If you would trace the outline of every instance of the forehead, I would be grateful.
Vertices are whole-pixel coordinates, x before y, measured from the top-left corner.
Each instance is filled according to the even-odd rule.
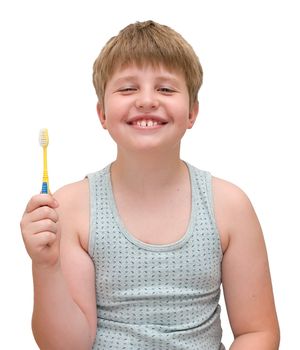
[[[165,79],[181,81],[185,82],[185,77],[182,71],[178,69],[168,67],[162,64],[155,64],[146,63],[142,65],[137,64],[133,63],[132,64],[128,64],[117,67],[114,71],[110,79],[108,80],[113,81],[121,79],[126,79],[144,77],[154,77],[160,79]]]

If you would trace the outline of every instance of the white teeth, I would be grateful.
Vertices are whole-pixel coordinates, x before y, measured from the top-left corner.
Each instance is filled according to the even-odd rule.
[[[143,119],[144,120],[139,120],[135,123],[139,126],[142,127],[152,127],[158,125],[158,122],[156,121],[151,120],[147,120]]]

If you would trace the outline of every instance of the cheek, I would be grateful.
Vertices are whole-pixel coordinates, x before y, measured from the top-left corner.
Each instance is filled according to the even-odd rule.
[[[126,101],[125,101],[122,99],[116,98],[118,97],[114,98],[111,97],[105,104],[105,113],[108,117],[113,118],[118,118],[127,110],[126,105],[127,107]]]
[[[174,112],[176,113],[177,117],[177,119],[181,121],[182,124],[186,124],[186,123],[189,119],[190,114],[190,110],[188,106],[189,105],[181,104],[177,104],[179,105],[175,106]]]
[[[178,99],[176,104],[174,104],[174,106],[179,113],[180,113],[184,116],[189,116],[190,110],[189,99],[188,95],[184,95],[179,99]]]

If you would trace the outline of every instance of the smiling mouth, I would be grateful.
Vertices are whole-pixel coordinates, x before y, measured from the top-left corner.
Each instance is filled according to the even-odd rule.
[[[130,122],[129,125],[131,125],[136,126],[142,128],[148,128],[155,127],[167,124],[167,122],[160,121],[156,120],[148,119],[141,119]]]

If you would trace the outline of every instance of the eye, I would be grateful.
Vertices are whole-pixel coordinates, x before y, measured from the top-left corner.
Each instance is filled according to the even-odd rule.
[[[175,90],[169,87],[161,87],[157,89],[159,90],[157,91],[159,91],[165,94],[171,94],[175,92]]]
[[[137,90],[137,88],[128,86],[129,87],[123,87],[117,90],[117,92],[119,92],[123,94],[129,94]]]

